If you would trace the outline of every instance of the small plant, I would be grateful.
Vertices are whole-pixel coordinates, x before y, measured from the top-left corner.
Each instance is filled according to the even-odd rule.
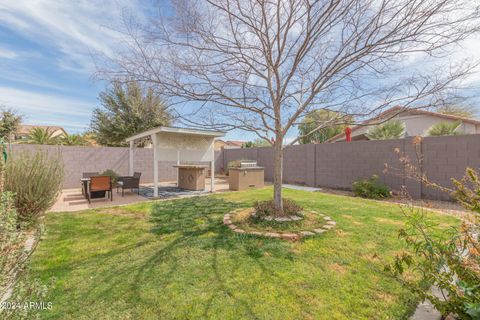
[[[381,124],[377,125],[369,129],[366,135],[369,139],[374,140],[379,140],[398,139],[403,137],[405,132],[405,125],[401,121],[395,120],[391,120]]]
[[[456,131],[458,129],[462,122],[461,121],[457,121],[455,122],[440,122],[432,126],[428,131],[428,135],[431,136],[449,136],[456,135],[460,134]]]
[[[106,176],[110,176],[112,180],[112,183],[116,183],[119,177],[119,176],[115,171],[111,169],[108,169],[101,173],[101,175]]]
[[[387,198],[391,196],[391,192],[389,187],[379,181],[379,177],[377,175],[373,175],[371,178],[358,180],[353,183],[353,190],[355,195],[360,197],[367,198],[375,199],[380,198]]]
[[[299,215],[303,209],[303,208],[294,201],[290,199],[283,199],[283,211],[279,211],[279,210],[275,208],[274,201],[272,200],[262,201],[258,201],[253,205],[256,211],[255,216],[258,218],[269,216],[286,216]]]
[[[83,146],[88,144],[88,143],[82,135],[78,134],[66,134],[61,137],[60,142],[62,145],[73,146]]]
[[[42,151],[37,151],[33,153],[28,152],[12,153],[8,160],[6,165],[5,182],[5,190],[15,193],[15,207],[17,208],[19,221],[27,223],[33,222],[54,204],[60,192],[64,174],[63,164],[60,155],[51,155]]]
[[[227,165],[227,168],[226,175],[230,174],[229,173],[229,169],[232,168],[236,168],[240,167],[241,162],[246,160],[232,160],[234,161],[229,161]]]

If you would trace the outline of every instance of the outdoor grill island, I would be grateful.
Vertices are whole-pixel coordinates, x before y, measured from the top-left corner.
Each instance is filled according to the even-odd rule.
[[[205,190],[206,166],[194,165],[175,165],[174,167],[178,169],[178,177],[177,186],[182,189],[198,191],[201,190]]]
[[[247,160],[245,161],[239,161],[236,166],[229,167],[229,189],[237,191],[242,190],[253,187],[259,188],[264,186],[264,168],[258,166],[256,161]]]

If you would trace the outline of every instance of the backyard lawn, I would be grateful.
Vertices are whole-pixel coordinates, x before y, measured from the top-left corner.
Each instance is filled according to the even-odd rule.
[[[223,215],[233,209],[250,205],[256,200],[268,199],[272,193],[270,188],[159,202],[146,202],[134,205],[69,213],[48,213],[46,220],[46,233],[30,263],[31,274],[46,282],[54,276],[57,282],[50,290],[47,300],[53,302],[53,310],[43,311],[42,319],[195,319],[199,318],[232,319],[399,319],[408,317],[417,304],[416,298],[383,271],[384,264],[404,249],[396,231],[402,226],[403,217],[398,206],[349,197],[292,190],[284,190],[285,197],[297,200],[303,207],[327,214],[337,222],[337,226],[328,232],[295,243],[235,234],[222,224]],[[435,218],[441,228],[457,223],[456,218],[437,214]]]

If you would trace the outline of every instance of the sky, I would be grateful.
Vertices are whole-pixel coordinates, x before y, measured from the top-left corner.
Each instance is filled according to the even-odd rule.
[[[110,54],[114,52],[118,37],[117,27],[121,22],[122,10],[136,10],[141,5],[132,0],[114,0],[90,1],[76,0],[68,1],[46,0],[33,1],[29,0],[0,0],[0,105],[16,109],[25,116],[25,124],[61,125],[70,133],[82,132],[88,128],[93,108],[100,106],[97,98],[100,91],[105,88],[105,83],[93,80],[92,75],[95,71],[95,57],[99,54]]]
[[[69,133],[84,132],[89,126],[92,110],[99,106],[98,95],[107,84],[91,79],[95,69],[95,56],[102,54],[108,55],[115,52],[119,35],[116,31],[121,24],[122,14],[125,10],[139,15],[143,15],[151,2],[147,0],[105,0],[99,1],[89,0],[0,0],[0,104],[17,110],[25,116],[25,123],[31,124],[63,126]],[[462,57],[466,52],[475,53],[480,51],[480,40],[471,38],[453,57]],[[238,132],[232,132],[227,135],[228,139],[245,140],[255,138]],[[477,73],[470,81],[469,85],[475,88],[480,84],[480,78]]]

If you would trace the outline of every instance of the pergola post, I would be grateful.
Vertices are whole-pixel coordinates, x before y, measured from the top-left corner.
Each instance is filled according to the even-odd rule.
[[[180,164],[180,150],[177,149],[177,161],[176,163],[178,167]],[[179,173],[179,169],[177,166],[176,174],[177,188],[178,186]]]
[[[154,180],[153,178],[154,184],[154,194],[153,192],[154,197],[158,197],[158,166],[157,141],[157,134],[155,133],[151,135],[151,138],[153,146],[153,160],[154,164],[153,168]]]
[[[129,176],[133,176],[133,154],[134,142],[132,139],[129,143],[129,166],[128,168]]]
[[[210,163],[211,176],[211,180],[210,185],[212,194],[214,192],[215,184],[215,171],[214,173],[215,167],[215,152],[213,149],[213,154],[212,161]]]

